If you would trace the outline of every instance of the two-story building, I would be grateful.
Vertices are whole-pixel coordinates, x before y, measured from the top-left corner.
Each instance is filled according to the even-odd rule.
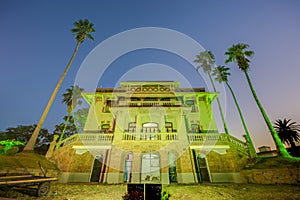
[[[204,88],[180,88],[179,82],[168,81],[146,82],[132,81],[134,82],[121,82],[119,88],[99,88],[94,92],[85,92],[81,95],[90,106],[83,133],[74,135],[57,144],[59,148],[54,151],[49,149],[48,156],[57,163],[62,172],[61,182],[87,182],[120,183],[128,182],[135,183],[160,183],[164,184],[179,183],[224,182],[240,182],[240,170],[245,164],[249,157],[246,143],[226,134],[218,132],[211,105],[219,93],[206,92]]]

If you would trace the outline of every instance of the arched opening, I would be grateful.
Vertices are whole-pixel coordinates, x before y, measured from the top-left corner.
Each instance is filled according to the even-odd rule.
[[[145,123],[141,126],[143,127],[142,130],[143,133],[154,133],[158,132],[158,124],[153,122],[147,122],[149,123]]]
[[[142,130],[140,131],[144,134],[141,135],[141,139],[144,140],[157,140],[161,138],[156,134],[159,132],[158,123],[150,122],[146,123],[145,122],[142,126]]]
[[[169,152],[168,155],[169,171],[169,179],[170,183],[177,183],[177,178],[176,163],[176,158],[174,154],[175,153]]]
[[[150,182],[160,182],[160,158],[158,154],[154,153],[150,153],[142,155],[142,163],[141,168],[142,166],[141,173],[141,181]]]
[[[130,183],[131,182],[132,174],[132,167],[133,155],[132,153],[128,153],[125,157],[124,175],[124,182]]]

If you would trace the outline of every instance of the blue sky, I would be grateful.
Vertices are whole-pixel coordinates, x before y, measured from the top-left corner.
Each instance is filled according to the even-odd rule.
[[[202,45],[205,49],[210,50],[215,54],[217,65],[223,65],[225,60],[224,52],[233,44],[240,42],[248,43],[255,53],[252,59],[249,72],[259,97],[269,116],[272,121],[281,118],[290,118],[300,124],[299,85],[300,63],[298,59],[300,54],[300,12],[300,2],[296,0],[276,1],[278,0],[228,1],[158,1],[118,0],[108,1],[62,1],[54,0],[50,1],[30,0],[26,1],[8,0],[0,0],[0,70],[1,97],[0,112],[0,129],[37,123],[50,96],[73,51],[76,42],[70,31],[73,22],[87,18],[95,24],[94,43],[88,40],[83,43],[50,111],[44,126],[50,130],[61,121],[66,112],[66,106],[61,103],[61,94],[74,83],[77,72],[84,60],[95,47],[103,41],[121,32],[136,28],[147,27],[159,27],[175,30],[192,38]],[[157,63],[173,68],[190,80],[193,87],[205,87],[200,77],[196,75],[189,64],[177,56],[163,51],[147,49],[128,53],[115,60],[105,74],[99,85],[106,87],[113,87],[124,73],[138,66],[144,66],[148,63]],[[243,111],[256,147],[263,145],[269,145],[274,146],[265,124],[251,94],[243,73],[234,65],[229,65],[231,69],[231,76],[229,81],[235,91]],[[226,89],[226,116],[230,132],[239,138],[244,132],[230,95]],[[154,77],[158,74],[154,72],[150,75]]]

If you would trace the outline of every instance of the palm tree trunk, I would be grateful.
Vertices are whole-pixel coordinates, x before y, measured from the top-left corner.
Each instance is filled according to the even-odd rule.
[[[299,154],[298,149],[294,141],[289,141],[291,146],[290,149],[291,155],[294,157],[299,157]]]
[[[261,112],[271,134],[276,146],[278,155],[284,157],[291,157],[282,143],[278,135],[273,126],[266,113],[257,96],[251,81],[247,71],[244,71],[250,88],[252,92],[254,98]]]
[[[62,139],[63,137],[69,122],[71,115],[71,113],[68,113],[68,118],[67,116],[66,122],[64,126],[63,130],[58,141],[58,142],[62,141]]]
[[[219,97],[217,97],[217,101],[219,109],[223,124],[225,133],[228,134],[229,134],[227,126],[223,112],[221,106],[220,102]],[[215,93],[216,91],[216,89],[212,78],[210,72],[208,72],[209,77],[214,90]]]
[[[239,114],[241,119],[242,123],[246,136],[246,142],[248,143],[249,153],[250,157],[252,158],[257,157],[256,151],[253,144],[247,127],[243,116],[240,108],[236,98],[232,89],[228,82],[227,81],[225,82],[230,91],[233,98]]]
[[[45,119],[50,109],[58,91],[69,69],[79,48],[80,42],[77,42],[75,49],[72,56],[69,61],[63,73],[52,94],[44,111],[37,125],[28,142],[24,148],[23,151],[32,152],[34,151],[34,147],[39,133],[41,129]]]

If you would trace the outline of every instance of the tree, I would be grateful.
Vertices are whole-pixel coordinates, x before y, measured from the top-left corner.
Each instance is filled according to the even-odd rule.
[[[71,137],[69,136],[76,134],[77,132],[76,126],[75,126],[73,117],[72,116],[68,117],[69,116],[64,116],[64,118],[63,118],[65,122],[63,123],[57,124],[59,125],[55,125],[55,130],[54,128],[53,134],[58,135],[62,135],[62,134],[64,130],[64,135],[67,137]],[[67,118],[69,118],[68,123],[67,122],[66,124]],[[67,124],[67,126],[65,125]]]
[[[16,127],[10,127],[0,133],[0,140],[10,140],[19,141],[25,143],[27,143],[32,134],[36,128],[37,125],[19,125]],[[43,149],[48,149],[43,146],[48,146],[53,139],[53,134],[49,134],[48,130],[43,128],[44,129],[41,129],[35,144],[34,149],[35,152],[40,154],[44,154],[46,150],[40,150]],[[24,148],[20,147],[18,148],[22,149]]]
[[[201,64],[196,68],[197,72],[201,67],[205,73],[207,73],[210,79],[211,83],[213,87],[214,92],[216,92],[216,90],[214,82],[211,74],[214,67],[215,59],[213,53],[210,51],[202,51],[204,52],[200,52],[199,55],[196,55],[196,60],[193,61]],[[224,128],[225,133],[228,134],[229,134],[227,126],[223,112],[221,106],[219,99],[218,97],[217,100],[217,101]]]
[[[274,127],[279,137],[283,143],[291,146],[291,155],[294,156],[299,156],[299,153],[296,144],[298,142],[300,142],[300,134],[299,136],[300,129],[300,125],[297,125],[296,122],[291,122],[291,119],[286,120],[286,118],[283,120],[279,119],[274,123]]]
[[[63,98],[62,102],[66,104],[68,108],[67,110],[68,114],[65,125],[61,134],[58,141],[60,142],[63,139],[65,131],[68,125],[71,115],[71,114],[76,107],[77,105],[81,105],[82,104],[81,97],[81,93],[83,90],[84,89],[77,86],[71,86],[71,88],[66,89],[66,93],[63,94]]]
[[[70,67],[77,53],[79,47],[81,43],[83,43],[86,37],[90,38],[91,40],[95,40],[94,39],[90,33],[95,32],[94,27],[93,29],[94,24],[89,22],[87,19],[83,20],[80,19],[79,21],[74,23],[75,28],[74,28],[70,31],[74,34],[77,41],[74,52],[73,53],[63,73],[52,94],[44,111],[38,123],[36,128],[31,136],[30,140],[29,140],[24,149],[24,151],[33,151],[38,135],[41,129],[45,119],[50,109],[58,91]]]
[[[253,145],[249,132],[247,127],[241,110],[233,90],[228,82],[228,76],[230,76],[229,68],[228,68],[224,66],[219,66],[213,70],[212,75],[215,76],[215,80],[219,82],[220,83],[224,82],[228,88],[231,93],[232,96],[238,111],[239,115],[241,119],[242,123],[245,133],[246,140],[249,145],[249,151],[250,157],[256,157],[256,151]]]
[[[259,100],[248,73],[250,60],[248,59],[252,56],[253,56],[254,52],[249,50],[245,50],[250,46],[248,44],[240,43],[236,45],[232,45],[225,54],[228,57],[225,63],[235,62],[239,68],[241,70],[244,72],[249,86],[255,100],[259,108],[266,123],[274,141],[277,149],[278,155],[284,157],[290,157],[290,156],[287,151],[283,145],[270,120],[262,105]]]
[[[84,127],[86,122],[89,110],[89,108],[84,107],[79,109],[75,112],[74,112],[73,116],[74,120],[74,123],[76,127],[78,132],[82,132],[84,131]]]

